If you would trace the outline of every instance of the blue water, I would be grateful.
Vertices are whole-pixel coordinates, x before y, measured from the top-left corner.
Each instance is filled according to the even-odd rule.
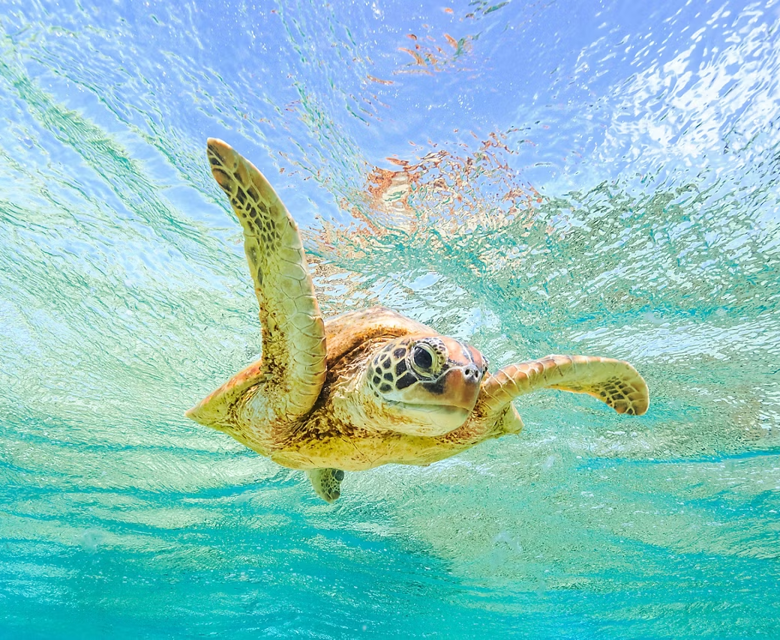
[[[780,638],[780,3],[758,2],[426,2],[130,2],[5,0],[0,12],[0,638],[362,637],[703,638]],[[329,315],[381,303],[477,346],[495,367],[556,352],[613,356],[631,361],[649,381],[653,405],[641,419],[619,416],[590,398],[548,390],[516,401],[527,429],[424,469],[389,466],[346,477],[341,500],[330,506],[317,498],[304,478],[183,417],[183,411],[260,354],[257,312],[236,223],[207,166],[205,138],[222,137],[263,169],[301,225],[323,311]]]

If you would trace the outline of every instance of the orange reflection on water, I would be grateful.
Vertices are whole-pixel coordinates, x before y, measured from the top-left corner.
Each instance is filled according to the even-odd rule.
[[[487,232],[513,226],[516,234],[524,235],[534,224],[540,195],[532,186],[524,184],[519,175],[509,164],[509,157],[514,153],[507,144],[505,134],[492,133],[475,145],[461,144],[442,147],[429,141],[429,151],[416,160],[387,157],[390,168],[375,166],[367,168],[364,187],[360,192],[340,201],[341,208],[350,213],[356,224],[344,227],[325,220],[318,231],[310,230],[306,235],[320,250],[322,255],[328,255],[336,246],[342,258],[346,250],[354,258],[362,259],[381,249],[376,243],[400,236],[415,237],[417,243],[424,237],[458,237],[476,230]]]

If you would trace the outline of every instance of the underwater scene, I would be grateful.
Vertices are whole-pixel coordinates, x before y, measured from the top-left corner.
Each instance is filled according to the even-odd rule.
[[[779,0],[537,1],[273,0],[3,0],[0,14],[0,638],[393,638],[780,638],[780,4]],[[228,435],[185,418],[184,412],[260,357],[264,343],[241,227],[206,156],[207,138],[222,139],[264,173],[297,224],[323,318],[383,305],[485,354],[491,372],[553,354],[581,354],[629,361],[648,383],[651,404],[644,415],[621,415],[589,395],[545,388],[513,399],[525,428],[425,466],[390,464],[344,475],[337,501],[322,500],[303,471],[279,465]]]

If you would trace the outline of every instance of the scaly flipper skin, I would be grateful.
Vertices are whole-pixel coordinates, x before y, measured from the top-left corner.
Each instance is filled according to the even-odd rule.
[[[649,392],[645,381],[628,362],[608,358],[584,356],[551,355],[541,359],[508,366],[486,379],[483,383],[475,412],[489,415],[499,413],[518,396],[536,391],[542,388],[550,388],[579,393],[585,393],[601,400],[617,412],[632,415],[643,415],[649,407]]]
[[[330,503],[334,501],[340,497],[340,486],[345,474],[342,470],[329,468],[323,469],[316,469],[305,471],[315,491],[321,498]]]
[[[186,414],[206,426],[229,430],[234,437],[245,442],[253,434],[241,433],[240,426],[249,422],[262,426],[273,423],[278,431],[308,413],[319,396],[326,374],[325,330],[309,273],[297,225],[263,175],[249,162],[222,141],[209,138],[207,152],[214,178],[225,192],[244,231],[244,246],[259,305],[262,328],[262,361],[253,365],[221,387]],[[242,411],[243,419],[236,420],[237,411]]]

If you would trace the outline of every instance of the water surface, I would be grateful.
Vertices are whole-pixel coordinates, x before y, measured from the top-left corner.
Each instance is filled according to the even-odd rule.
[[[13,638],[184,637],[383,637],[724,638],[780,636],[780,314],[780,46],[780,4],[749,2],[580,3],[573,0],[485,3],[156,2],[128,3],[11,0],[0,9],[0,576],[0,635]],[[424,469],[390,466],[347,477],[338,503],[321,503],[301,474],[278,467],[223,435],[185,420],[183,411],[261,353],[260,332],[239,231],[204,157],[206,136],[223,137],[265,171],[302,227],[323,311],[329,315],[382,303],[479,347],[495,367],[552,353],[584,353],[630,359],[651,385],[652,407],[644,418],[620,417],[590,398],[549,391],[517,401],[527,429]]]

